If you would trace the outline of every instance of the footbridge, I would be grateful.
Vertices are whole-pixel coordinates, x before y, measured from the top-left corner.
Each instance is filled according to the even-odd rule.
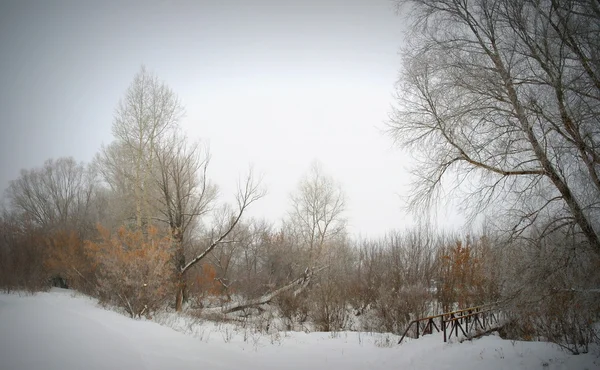
[[[497,303],[488,304],[472,307],[417,319],[410,322],[399,340],[398,344],[402,343],[405,337],[419,338],[421,336],[438,332],[442,332],[444,343],[453,337],[457,337],[462,334],[466,337],[472,337],[481,333],[499,328],[503,323],[505,316]]]

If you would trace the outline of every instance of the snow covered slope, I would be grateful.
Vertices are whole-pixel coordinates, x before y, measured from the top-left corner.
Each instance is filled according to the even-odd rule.
[[[228,327],[205,323],[200,331],[193,331],[196,335],[188,335],[149,321],[132,320],[117,313],[100,308],[93,299],[73,295],[71,291],[53,290],[52,292],[26,296],[0,294],[0,370],[35,369],[180,369],[307,369],[311,370],[326,369],[453,369],[600,369],[600,359],[593,354],[574,356],[564,353],[551,344],[506,341],[494,336],[486,337],[472,342],[445,344],[438,337],[430,336],[408,342],[399,346],[393,344],[398,337],[375,334],[355,333],[282,333],[268,336],[243,332],[231,332]]]

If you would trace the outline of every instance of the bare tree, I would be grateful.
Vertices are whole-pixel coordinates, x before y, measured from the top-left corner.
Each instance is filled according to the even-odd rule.
[[[236,293],[248,297],[254,297],[264,292],[264,286],[260,278],[264,278],[259,261],[261,249],[259,236],[263,230],[255,220],[250,220],[239,224],[233,231],[229,238],[229,242],[214,250],[209,255],[210,264],[214,267],[216,274],[214,280],[229,301],[231,297],[231,292],[234,288]],[[228,211],[221,215],[228,217]]]
[[[116,111],[113,127],[115,142],[104,148],[97,158],[97,165],[110,189],[109,203],[119,202],[125,206],[118,212],[124,220],[131,218],[139,230],[145,230],[142,226],[155,222],[166,227],[170,233],[172,241],[175,275],[177,281],[176,308],[180,311],[186,292],[186,272],[219,245],[229,242],[228,237],[239,222],[247,207],[264,195],[251,173],[245,183],[241,184],[237,198],[237,213],[230,214],[227,220],[215,230],[205,251],[189,259],[193,226],[202,222],[202,218],[210,212],[217,195],[216,187],[209,182],[207,175],[210,155],[199,143],[191,143],[178,131],[177,126],[184,110],[176,94],[162,81],[142,67],[135,77]]]
[[[404,233],[392,232],[378,242],[378,246],[381,250],[377,256],[379,269],[375,274],[379,281],[376,299],[374,303],[375,313],[379,320],[380,330],[400,332],[411,319],[431,315],[435,309],[432,291],[432,283],[435,276],[435,267],[434,254],[439,242],[440,237],[428,229],[416,229]]]
[[[290,327],[294,324],[295,318],[305,319],[310,315],[322,330],[330,330],[339,329],[346,321],[346,305],[348,298],[340,282],[344,280],[348,247],[345,239],[346,221],[343,215],[345,208],[345,196],[340,186],[329,176],[324,173],[319,162],[314,162],[305,176],[300,180],[297,190],[291,196],[291,210],[284,226],[292,240],[292,244],[298,245],[293,256],[293,270],[304,270],[304,275],[311,278],[318,272],[322,271],[305,295],[298,294],[308,287],[311,280],[307,278],[305,287],[300,291],[285,294],[278,300],[280,308]],[[292,248],[287,253],[293,253]]]
[[[43,167],[29,170],[22,170],[19,178],[11,182],[7,191],[7,195],[12,208],[23,215],[28,221],[43,229],[49,229],[55,227],[69,227],[83,233],[93,222],[88,218],[95,187],[94,174],[85,165],[77,163],[72,157],[55,159],[50,159],[45,162]]]
[[[163,82],[149,72],[142,66],[140,70],[135,76],[124,97],[120,102],[115,113],[115,118],[112,129],[113,135],[118,142],[120,154],[126,154],[127,158],[119,161],[128,161],[133,170],[133,177],[129,183],[134,192],[136,225],[139,229],[144,222],[148,222],[151,217],[151,206],[148,201],[153,183],[151,175],[155,160],[155,148],[170,130],[174,129],[183,114],[184,110],[176,94]],[[109,147],[104,149],[100,157],[107,168],[104,173],[108,175],[117,175],[116,171],[120,170],[115,157],[116,148]],[[122,177],[117,180],[113,177],[108,177],[107,182],[123,181]]]
[[[308,250],[308,259],[309,267],[313,267],[316,261],[322,253],[324,244],[344,234],[346,222],[342,215],[345,209],[345,199],[343,191],[330,176],[324,174],[320,164],[315,162],[311,167],[308,174],[300,181],[297,192],[291,196],[292,209],[290,213],[290,226],[297,234],[301,242]]]
[[[114,227],[124,224],[136,224],[137,220],[136,213],[136,198],[133,184],[135,183],[135,166],[130,148],[118,141],[113,141],[108,145],[102,147],[100,151],[96,154],[93,164],[103,182],[104,187],[101,187],[105,203],[103,205],[106,216],[102,221],[102,224],[112,229],[109,225]]]
[[[262,198],[265,194],[264,190],[260,187],[260,182],[256,180],[251,169],[244,181],[239,183],[236,198],[237,211],[231,213],[226,222],[218,226],[210,240],[207,247],[188,261],[184,259],[177,262],[179,263],[177,280],[181,282],[185,282],[185,275],[190,269],[208,256],[215,248],[226,243],[230,242],[229,237],[240,222],[245,212],[250,205]],[[183,299],[183,294],[185,287],[180,287],[177,292],[176,305],[177,310],[181,310]]]
[[[398,86],[398,104],[390,123],[391,132],[401,144],[416,151],[420,164],[415,171],[418,179],[412,205],[416,209],[432,204],[449,174],[455,174],[454,184],[460,184],[472,201],[474,214],[500,198],[518,218],[514,230],[518,235],[535,223],[545,225],[544,236],[558,229],[581,235],[593,249],[600,253],[598,230],[600,189],[598,183],[600,136],[600,90],[597,82],[599,39],[598,4],[593,1],[552,1],[513,0],[499,1],[416,0],[399,2],[410,4],[414,12],[413,34],[404,54],[404,65]]]
[[[191,225],[209,212],[217,194],[216,186],[210,183],[207,177],[207,170],[210,158],[208,152],[203,150],[199,143],[188,144],[186,138],[175,133],[168,139],[156,145],[155,150],[156,165],[154,177],[159,190],[158,205],[157,209],[160,216],[155,219],[167,225],[172,237],[176,270],[180,271],[186,266],[184,237],[188,234]],[[186,285],[183,274],[177,274],[178,280],[177,307],[179,308],[182,300],[186,294]]]
[[[211,210],[211,206],[217,195],[217,187],[208,180],[207,171],[210,160],[210,154],[198,143],[187,144],[187,138],[174,134],[169,140],[156,146],[155,156],[157,161],[155,179],[160,192],[160,197],[158,201],[158,212],[163,216],[157,220],[167,224],[171,231],[172,237],[177,244],[181,244],[187,230],[196,219],[205,215]]]

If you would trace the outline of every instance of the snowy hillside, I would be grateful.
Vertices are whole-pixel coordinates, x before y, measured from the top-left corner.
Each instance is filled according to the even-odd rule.
[[[506,341],[494,335],[470,342],[445,344],[438,337],[430,336],[396,346],[397,337],[389,335],[357,333],[283,333],[264,335],[234,331],[230,327],[212,323],[205,323],[185,334],[150,321],[132,320],[117,313],[100,308],[93,299],[74,295],[71,291],[55,290],[34,295],[0,294],[0,370],[33,369],[238,369],[329,369],[536,369],[600,369],[600,359],[593,353],[573,357],[550,344]]]

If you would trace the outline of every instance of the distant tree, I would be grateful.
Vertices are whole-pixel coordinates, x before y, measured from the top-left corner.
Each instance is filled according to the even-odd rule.
[[[330,176],[324,174],[320,164],[315,161],[309,171],[299,182],[297,191],[291,195],[291,209],[289,217],[289,226],[307,251],[309,267],[313,267],[316,262],[322,254],[325,244],[345,234],[346,221],[343,216],[345,209],[345,196],[340,186],[336,184]]]
[[[322,330],[338,330],[346,320],[345,306],[348,300],[347,296],[342,290],[338,279],[343,279],[344,266],[340,265],[346,244],[345,196],[341,188],[329,175],[325,174],[320,163],[314,162],[307,173],[299,181],[296,191],[291,194],[291,209],[284,223],[285,239],[288,239],[288,248],[285,252],[290,260],[289,267],[297,274],[302,271],[311,285],[306,284],[306,294],[301,294],[297,291],[287,292],[278,299],[280,310],[286,318],[288,327],[292,327],[295,318],[302,320],[310,316]],[[341,252],[336,260],[335,251]],[[316,271],[320,271],[319,276],[315,275]]]
[[[105,146],[104,145],[95,156],[93,164],[102,180],[102,186],[101,188],[104,202],[103,206],[106,214],[102,222],[105,226],[110,228],[109,225],[116,227],[123,224],[137,225],[136,208],[137,201],[134,194],[135,170],[130,151],[128,147],[117,140],[116,140]]]
[[[18,179],[11,181],[7,191],[7,196],[12,210],[21,214],[23,218],[33,226],[48,230],[55,228],[67,228],[83,232],[89,230],[93,222],[90,217],[95,189],[95,174],[83,164],[77,163],[72,157],[47,160],[42,167],[29,170],[22,170]]]

